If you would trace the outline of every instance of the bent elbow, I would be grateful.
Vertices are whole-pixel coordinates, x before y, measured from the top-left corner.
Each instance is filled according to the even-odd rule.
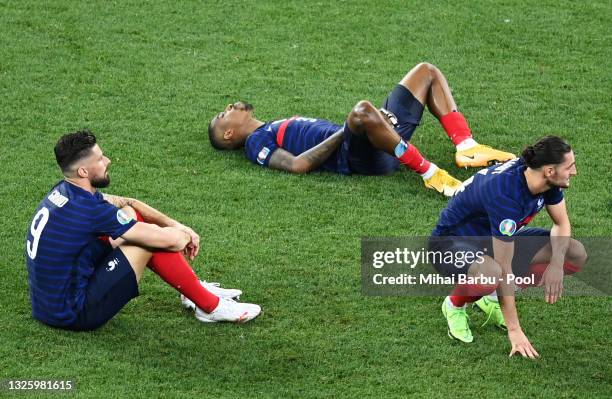
[[[301,158],[296,158],[293,163],[292,165],[291,172],[297,174],[303,174],[307,173],[311,171],[311,167],[310,163],[305,160]]]

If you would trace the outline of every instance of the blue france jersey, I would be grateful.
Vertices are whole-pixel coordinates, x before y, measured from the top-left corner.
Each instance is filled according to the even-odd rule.
[[[531,195],[524,174],[526,166],[522,159],[514,159],[503,164],[489,167],[480,171],[464,182],[462,188],[452,197],[447,206],[441,213],[439,220],[432,234],[437,236],[444,235],[471,236],[491,236],[498,237],[511,236],[528,224],[545,205],[555,205],[563,200],[563,192],[558,188],[552,188],[545,192],[537,195]]]
[[[88,249],[89,245],[102,236],[110,236],[114,239],[122,235],[136,223],[124,212],[104,200],[100,192],[93,194],[63,180],[52,188],[39,205],[27,235],[26,256],[33,317],[48,324],[59,326],[67,326],[73,324],[85,301],[85,294],[88,281],[96,266]]]
[[[282,148],[296,156],[314,147],[339,130],[341,126],[328,121],[301,117],[295,117],[290,120],[285,131],[281,147],[277,143],[277,137],[280,127],[287,119],[278,120],[266,123],[249,135],[245,143],[245,152],[248,159],[257,164],[268,167],[271,156],[277,148]],[[319,169],[346,174],[350,173],[346,158],[340,155],[340,147],[323,163]]]

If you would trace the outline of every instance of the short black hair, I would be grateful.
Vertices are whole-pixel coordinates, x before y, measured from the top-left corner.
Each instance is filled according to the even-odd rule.
[[[569,144],[559,137],[550,135],[542,138],[533,145],[526,147],[521,154],[527,166],[533,169],[538,169],[544,165],[559,164],[563,163],[566,154],[572,150]]]
[[[214,124],[215,118],[213,118],[209,124],[208,129],[209,140],[214,149],[221,150],[225,150],[226,148],[222,146],[215,134],[215,129]]]
[[[208,129],[209,140],[214,149],[221,150],[236,150],[242,146],[238,144],[235,144],[228,140],[224,140],[221,135],[217,134],[217,130],[215,124],[216,118],[213,118],[209,124]]]
[[[96,138],[94,134],[86,129],[66,134],[60,137],[54,148],[56,160],[62,172],[68,171],[71,165],[75,162],[89,155],[96,142]]]

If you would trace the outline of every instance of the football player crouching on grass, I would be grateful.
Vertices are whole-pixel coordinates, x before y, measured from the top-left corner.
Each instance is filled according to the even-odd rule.
[[[256,317],[262,311],[258,305],[237,302],[232,299],[241,294],[240,290],[222,288],[217,285],[199,280],[182,254],[193,260],[199,253],[200,238],[194,231],[140,201],[101,193],[97,189],[107,187],[110,182],[108,171],[110,160],[103,153],[92,133],[86,130],[61,136],[54,149],[56,160],[65,178],[51,189],[38,206],[27,236],[26,256],[33,317],[46,324],[64,329],[86,331],[98,328],[115,316],[126,303],[139,294],[138,282],[147,266],[170,285],[183,294],[183,305],[195,309],[196,318],[203,322],[246,322]]]
[[[524,333],[519,322],[514,295],[516,288],[511,276],[532,277],[531,285],[544,286],[546,303],[554,304],[562,295],[564,274],[575,273],[583,267],[587,259],[585,248],[579,241],[571,238],[571,227],[562,190],[570,187],[570,179],[577,174],[574,154],[570,146],[559,137],[547,136],[525,149],[521,158],[482,170],[466,180],[442,212],[430,239],[429,250],[474,253],[485,250],[484,260],[459,269],[453,262],[435,261],[434,266],[442,275],[453,276],[466,273],[469,277],[488,277],[485,284],[457,284],[449,296],[442,302],[442,312],[447,322],[449,336],[464,342],[472,342],[473,338],[468,321],[466,303],[475,303],[495,325],[507,331],[511,346],[510,356],[518,352],[525,357],[534,358],[540,356]],[[527,225],[544,206],[553,222],[553,229],[528,228]]]
[[[242,102],[231,104],[211,120],[208,131],[210,141],[213,147],[220,150],[231,150],[245,147],[246,157],[256,164],[295,173],[304,173],[321,170],[344,174],[382,175],[394,172],[402,164],[422,177],[426,188],[430,188],[450,197],[462,183],[423,157],[417,148],[409,142],[422,117],[425,106],[439,121],[456,148],[455,163],[461,167],[480,167],[514,158],[513,154],[497,150],[477,143],[473,138],[466,119],[458,110],[445,77],[439,69],[428,63],[420,63],[410,70],[384,101],[382,110],[378,110],[369,101],[360,101],[349,114],[343,127],[325,120],[299,117],[263,122],[254,118],[252,105]]]

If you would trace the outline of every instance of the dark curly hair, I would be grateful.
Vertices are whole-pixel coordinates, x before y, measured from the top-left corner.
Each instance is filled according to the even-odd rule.
[[[542,138],[533,145],[526,147],[521,154],[527,166],[533,169],[538,169],[544,165],[559,164],[564,161],[565,154],[569,153],[572,150],[569,144],[559,137],[550,135]]]
[[[94,134],[86,129],[75,132],[66,134],[60,137],[54,148],[56,160],[62,172],[67,172],[75,162],[89,155],[96,142],[96,138]]]

